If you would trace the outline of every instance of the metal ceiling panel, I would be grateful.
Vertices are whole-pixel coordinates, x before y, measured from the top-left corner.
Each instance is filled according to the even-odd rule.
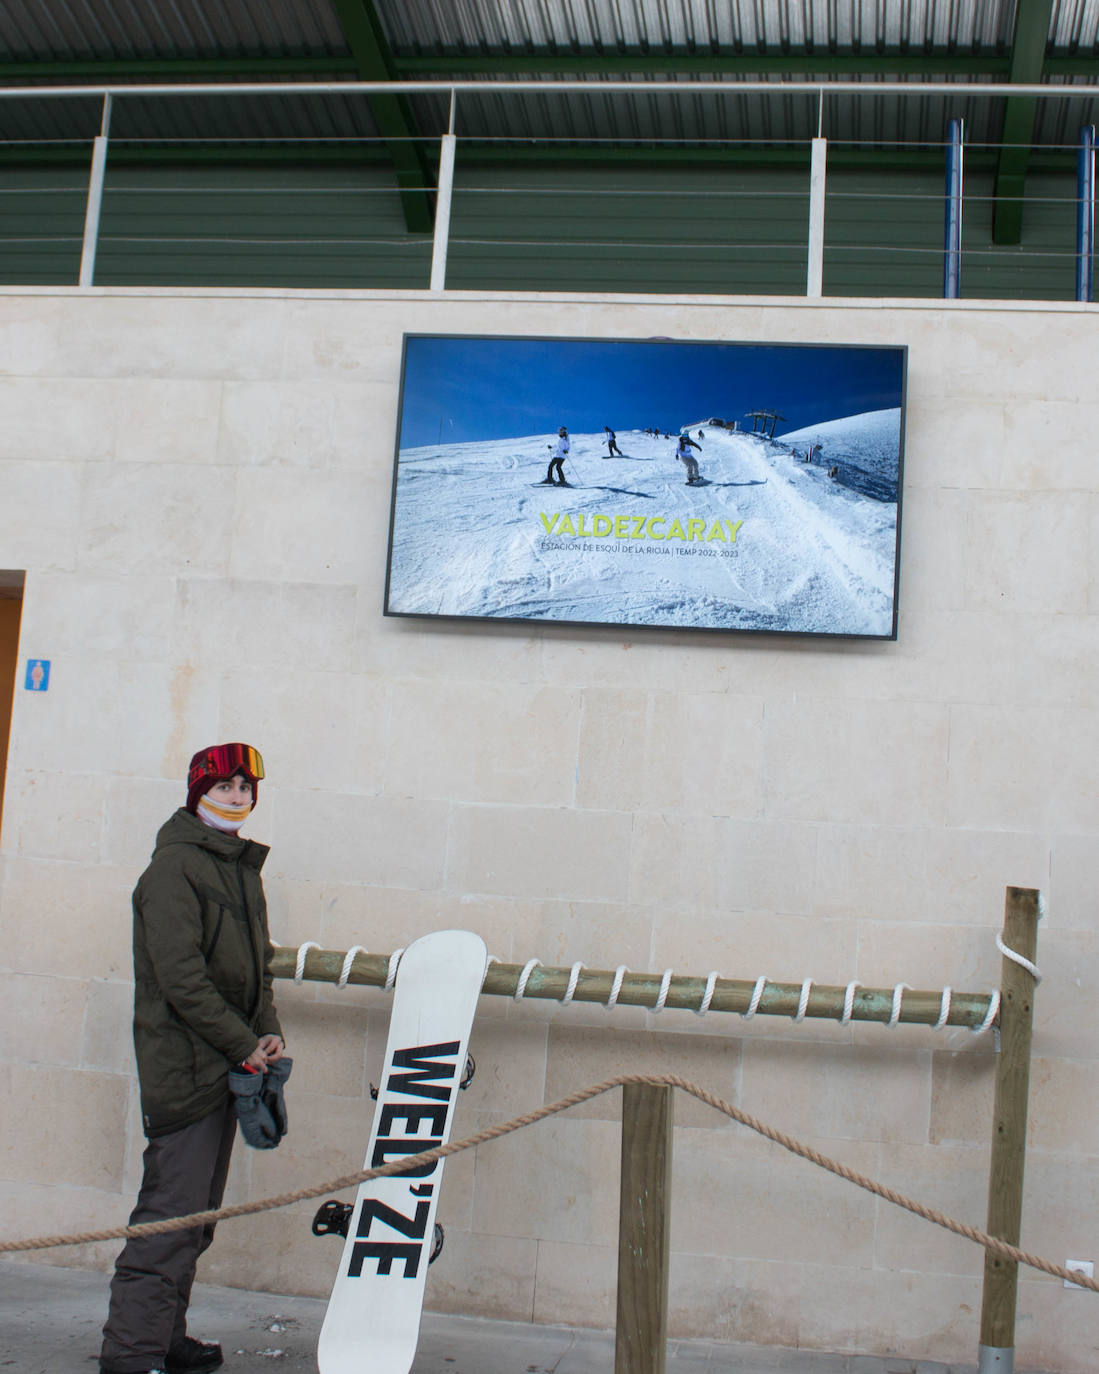
[[[1099,124],[1099,101],[1085,97],[1081,98],[1039,102],[1035,119],[1034,141],[1045,146],[1067,148],[1076,148],[1080,141],[1080,131],[1083,126]],[[1082,83],[1084,78],[1069,78],[1052,83],[1069,87]]]
[[[1051,21],[1050,40],[1055,50],[1070,49],[1094,53],[1099,39],[1099,0],[1055,0]]]
[[[654,78],[635,78],[636,93],[537,94],[538,78],[531,79],[531,93],[461,93],[457,99],[456,128],[459,136],[482,139],[532,138],[624,142],[664,141],[691,144],[722,142],[803,145],[817,133],[818,103],[816,95],[779,94],[783,82],[773,75],[762,75],[744,70],[744,81],[762,81],[775,87],[775,96],[707,90],[712,79],[683,80],[684,96],[645,91]],[[911,100],[891,95],[878,99],[826,93],[823,108],[823,133],[840,142],[884,144],[942,144],[950,118],[965,117],[970,136],[983,142],[996,137],[1002,118],[1002,100],[983,99],[960,91],[958,97],[915,94],[921,83],[913,78]],[[858,83],[871,89],[876,82],[868,78]]]
[[[736,78],[781,83],[783,73],[752,71],[753,55],[895,51],[1009,55],[1014,27],[1016,0],[697,0],[372,0],[394,58],[485,55],[484,69],[460,72],[461,80],[499,77],[489,57],[557,54],[554,72],[528,76],[528,92],[461,94],[457,107],[457,133],[468,138],[609,142],[804,144],[817,130],[817,109],[813,97],[708,93],[715,76],[691,68],[692,55],[735,59]],[[332,0],[0,0],[0,60],[23,62],[33,80],[33,62],[339,57],[349,52]],[[122,138],[210,138],[347,139],[377,136],[366,99],[336,96],[116,100],[111,135]],[[1003,101],[933,95],[904,100],[826,96],[823,129],[833,141],[882,145],[942,144],[949,118],[963,116],[972,143],[994,143],[1002,126]],[[97,102],[26,102],[0,106],[0,138],[89,138],[95,134]],[[1099,0],[1055,0],[1049,33],[1056,52],[1099,56]],[[1038,103],[1035,140],[1058,145],[1075,141],[1080,124],[1095,120],[1094,104],[1081,100]],[[434,140],[447,128],[449,100],[442,94],[410,97],[419,134]],[[617,68],[616,58],[645,54],[683,56],[679,75],[650,76]],[[590,82],[591,92],[566,96],[538,92],[539,84],[579,75]],[[607,58],[605,75],[569,72],[573,55]],[[878,73],[854,78],[869,86],[880,80],[950,79],[929,74],[906,77],[883,64]],[[656,78],[692,86],[688,97],[672,97],[645,89]],[[636,95],[601,93],[599,86],[611,78],[637,85]]]
[[[818,49],[855,47],[871,52],[880,47],[993,47],[1011,44],[1015,9],[1014,0],[856,0],[847,3],[814,3],[810,0],[375,0],[389,42],[397,52],[436,53],[448,50],[471,55],[480,51],[597,50],[611,55],[626,50],[709,52],[752,50],[778,52],[810,45]],[[1096,8],[1096,0],[1066,0],[1066,24],[1089,27],[1075,12]]]
[[[779,0],[373,0],[387,42],[398,55],[557,52],[605,53],[609,59],[624,52],[719,54],[854,50],[865,54],[898,49],[1005,52],[1011,47],[1016,0]],[[263,56],[342,55],[349,51],[332,0],[6,0],[0,8],[0,55],[10,60],[44,61]],[[1099,0],[1055,0],[1049,37],[1054,51],[1092,54],[1099,51]]]
[[[0,7],[0,58],[11,61],[52,61],[210,58],[215,57],[345,55],[348,46],[330,0],[5,0]]]

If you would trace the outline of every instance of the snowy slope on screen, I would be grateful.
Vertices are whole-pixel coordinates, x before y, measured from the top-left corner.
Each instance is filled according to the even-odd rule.
[[[673,440],[619,429],[620,456],[609,458],[603,434],[574,434],[565,470],[570,487],[536,485],[545,477],[553,434],[401,450],[399,459],[387,609],[393,613],[888,636],[892,633],[897,514],[896,500],[877,499],[862,488],[896,489],[900,412],[884,411],[821,424],[776,442],[697,421],[685,427],[702,449],[692,451],[706,484],[689,486]],[[790,450],[819,442],[826,447],[806,464]],[[849,485],[829,471],[839,464],[861,475]]]
[[[837,481],[857,491],[880,500],[896,501],[901,415],[899,407],[861,414],[781,434],[781,442],[804,452],[819,444],[822,449],[815,459],[825,467],[838,466]]]

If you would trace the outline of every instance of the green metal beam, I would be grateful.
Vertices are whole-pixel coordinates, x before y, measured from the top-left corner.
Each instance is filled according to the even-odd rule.
[[[476,76],[514,78],[530,75],[666,76],[680,74],[717,76],[780,75],[827,79],[858,76],[977,77],[1009,78],[1012,58],[1006,53],[884,49],[872,51],[829,50],[812,52],[703,54],[626,52],[613,54],[540,52],[517,54],[490,51],[476,56],[450,52],[434,55],[391,55],[388,69],[375,79],[395,80],[470,79]],[[86,81],[98,85],[138,81],[145,83],[244,81],[263,82],[272,79],[359,79],[363,68],[353,55],[324,56],[43,61],[0,62],[0,83],[33,86]],[[1082,76],[1099,79],[1099,57],[1064,51],[1049,53],[1042,68],[1047,76]]]
[[[1094,78],[1099,76],[1099,59],[1093,56],[1052,52],[1046,56],[1043,71],[1046,77],[1078,75]]]
[[[1005,103],[1000,152],[994,190],[993,241],[998,244],[1018,245],[1021,241],[1026,176],[1038,102],[1032,97],[1010,97]],[[1036,84],[1042,80],[1053,4],[1053,0],[1017,0],[1016,16],[1009,77],[1011,83]]]
[[[325,79],[332,78],[354,79],[358,71],[352,56],[312,57],[196,59],[190,58],[145,60],[0,61],[0,84],[38,86],[56,83],[68,84],[86,80],[99,86],[132,80],[146,83],[245,81],[260,82],[275,78]]]
[[[407,227],[410,233],[430,232],[433,225],[432,195],[426,188],[431,185],[428,164],[419,145],[419,136],[408,101],[401,96],[377,95],[370,97],[371,108],[394,165]],[[371,0],[332,0],[332,4],[355,62],[359,78],[365,81],[392,81],[398,79],[387,42]]]
[[[498,77],[518,78],[528,74],[571,76],[597,75],[610,78],[644,75],[662,76],[691,75],[731,76],[776,74],[815,77],[914,75],[929,77],[1007,76],[1010,58],[1005,54],[948,51],[904,50],[814,51],[796,50],[762,53],[749,49],[720,53],[675,51],[660,53],[635,50],[601,53],[585,50],[544,49],[523,54],[490,49],[475,55],[454,51],[425,55],[395,55],[394,63],[403,79]]]
[[[630,51],[615,53],[540,51],[518,54],[490,50],[475,56],[454,52],[426,55],[389,55],[388,66],[368,79],[395,80],[439,80],[546,75],[605,76],[703,74],[712,76],[781,75],[828,79],[849,76],[1010,77],[1013,59],[1006,53],[947,50],[882,49],[869,52],[844,50],[768,52],[690,53],[679,50],[660,54]],[[85,81],[98,85],[134,80],[146,83],[241,81],[261,82],[274,78],[358,79],[363,76],[363,65],[351,54],[328,56],[36,61],[0,61],[0,83],[32,86]],[[1047,76],[1099,77],[1099,56],[1061,50],[1049,52],[1042,69]]]

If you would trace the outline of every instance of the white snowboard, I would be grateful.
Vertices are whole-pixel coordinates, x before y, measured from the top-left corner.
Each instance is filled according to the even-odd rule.
[[[411,943],[402,956],[397,973],[386,1054],[364,1167],[371,1168],[442,1145],[449,1137],[472,1021],[488,964],[484,941],[474,933],[457,930],[434,932]],[[416,1351],[427,1270],[444,1164],[443,1159],[413,1172],[369,1181],[360,1186],[350,1219],[343,1253],[319,1339],[318,1362],[320,1374],[408,1374]]]

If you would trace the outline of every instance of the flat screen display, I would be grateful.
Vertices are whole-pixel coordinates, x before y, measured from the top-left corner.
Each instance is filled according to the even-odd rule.
[[[384,612],[390,615],[895,639],[907,349],[891,346],[429,335],[405,335]]]

